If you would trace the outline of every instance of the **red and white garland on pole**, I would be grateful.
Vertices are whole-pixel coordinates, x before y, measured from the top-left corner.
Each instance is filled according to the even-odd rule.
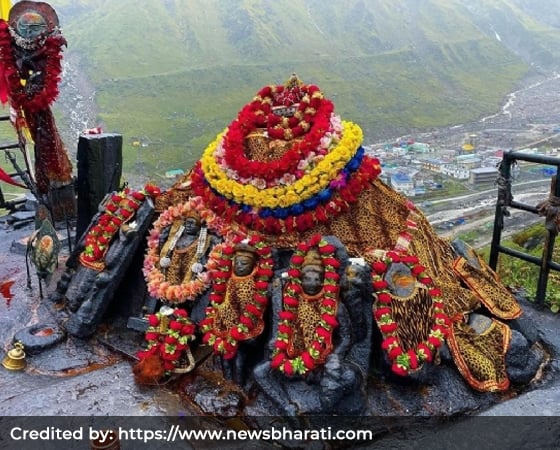
[[[208,262],[213,268],[211,272],[212,283],[212,291],[210,295],[210,305],[206,310],[206,317],[199,324],[200,329],[204,333],[203,342],[213,347],[215,354],[221,354],[224,359],[233,359],[237,353],[239,342],[253,338],[259,326],[263,324],[264,314],[268,305],[268,287],[273,275],[273,262],[271,249],[259,235],[254,235],[249,239],[248,244],[256,249],[258,260],[254,275],[255,291],[251,302],[246,305],[236,325],[227,330],[218,330],[215,323],[216,317],[219,313],[220,306],[224,301],[226,294],[228,282],[232,276],[233,271],[232,266],[236,245],[242,239],[238,236],[234,242],[226,243],[221,246],[221,253],[216,261]]]
[[[416,256],[400,252],[387,251],[382,258],[372,264],[372,271],[373,289],[377,300],[374,306],[374,317],[383,336],[382,348],[386,351],[392,364],[392,371],[398,375],[405,376],[421,367],[425,361],[432,362],[434,352],[444,343],[449,331],[450,320],[444,311],[444,304],[438,300],[441,295],[440,289],[434,286],[432,279],[426,273],[426,268],[420,264]],[[385,279],[386,274],[390,266],[397,263],[403,263],[410,269],[412,277],[427,288],[432,300],[432,324],[427,339],[417,344],[416,348],[404,349],[398,335],[399,325],[394,319],[392,308],[393,296]]]
[[[304,375],[322,364],[333,349],[333,332],[339,325],[336,317],[339,291],[339,276],[336,270],[340,267],[340,263],[335,257],[336,248],[323,239],[320,233],[312,236],[309,240],[298,245],[290,261],[290,267],[288,271],[289,281],[284,289],[283,300],[283,309],[280,313],[280,321],[271,362],[271,366],[290,376],[298,374]],[[317,247],[325,270],[322,293],[320,301],[321,321],[315,325],[315,333],[313,342],[304,350],[294,356],[293,351],[290,347],[292,342],[295,323],[298,317],[298,307],[303,290],[301,283],[302,270],[305,256],[313,247]]]

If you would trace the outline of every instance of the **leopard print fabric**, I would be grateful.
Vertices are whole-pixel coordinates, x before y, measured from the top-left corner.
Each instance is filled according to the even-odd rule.
[[[434,324],[432,299],[428,294],[426,288],[417,289],[415,295],[407,299],[401,299],[394,296],[391,302],[392,314],[393,318],[399,325],[396,333],[400,342],[405,350],[411,349],[415,349],[418,344],[428,339],[430,327]]]
[[[318,325],[321,321],[321,299],[324,294],[321,293],[311,297],[302,294],[298,306],[297,319],[294,327],[294,331],[291,339],[288,345],[288,355],[292,358],[300,354],[306,349],[311,347],[311,345],[317,338],[315,330]],[[318,363],[324,363],[328,354],[332,349],[332,341],[327,344],[327,349],[317,360]]]
[[[320,308],[317,306],[319,302],[311,302],[303,300],[298,306],[298,311],[297,328],[300,333],[294,333],[294,337],[293,344],[295,349],[301,352],[302,351],[311,344],[314,338],[315,328],[321,319]]]
[[[195,261],[196,250],[198,242],[195,239],[187,248],[179,250],[175,249],[171,255],[171,263],[165,273],[166,277],[166,281],[173,285],[177,285],[191,281],[193,273],[191,269],[192,265]]]
[[[499,281],[494,272],[480,260],[481,269],[477,269],[470,264],[464,258],[458,257],[453,266],[456,272],[474,293],[478,296],[480,300],[489,310],[494,315],[499,318],[509,320],[514,319],[520,316],[522,312],[520,307],[510,292]]]
[[[511,337],[511,330],[506,324],[493,320],[489,328],[479,335],[468,325],[462,322],[454,322],[448,341],[449,347],[455,362],[460,372],[468,383],[475,389],[483,392],[502,391],[509,387],[509,381],[506,370],[505,357]]]
[[[194,194],[190,186],[190,180],[192,169],[185,174],[167,190],[154,199],[154,208],[157,213],[161,213],[166,210],[171,206],[182,204],[189,200]]]
[[[266,130],[262,129],[249,134],[245,140],[245,152],[248,159],[255,161],[267,162],[272,161],[276,161],[282,158],[298,139],[290,140],[292,141],[278,140],[269,140],[265,134]]]
[[[240,322],[239,318],[246,308],[246,305],[252,302],[255,289],[255,283],[253,277],[253,273],[245,277],[239,277],[233,274],[228,281],[226,293],[223,302],[217,307],[214,322],[215,331],[216,335],[225,336],[231,328],[238,326]],[[264,328],[264,321],[262,319],[246,338],[247,339],[260,335]]]

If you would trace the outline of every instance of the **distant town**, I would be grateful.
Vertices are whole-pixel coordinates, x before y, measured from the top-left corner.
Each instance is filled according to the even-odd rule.
[[[498,176],[498,167],[503,157],[504,149],[482,145],[478,134],[470,134],[465,142],[461,145],[448,147],[439,145],[435,146],[430,143],[416,141],[412,138],[382,145],[369,145],[365,147],[366,153],[377,158],[381,161],[383,171],[381,176],[384,181],[398,191],[409,197],[416,197],[428,194],[432,191],[444,190],[444,179],[451,179],[464,182],[467,189],[475,189],[479,187],[487,187],[495,182]],[[559,151],[558,147],[551,147],[555,137],[560,136],[560,128],[554,128],[547,132],[548,145],[522,148],[515,151],[530,153],[542,153],[552,156],[557,156]],[[555,168],[549,167],[541,167],[530,170],[533,176],[551,177],[555,172]]]

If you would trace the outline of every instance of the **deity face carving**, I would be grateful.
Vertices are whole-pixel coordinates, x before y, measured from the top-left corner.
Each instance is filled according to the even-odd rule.
[[[302,268],[301,283],[303,291],[308,295],[314,295],[318,294],[321,290],[323,285],[324,277],[324,269],[319,266],[307,266]]]
[[[254,267],[255,263],[254,258],[250,255],[246,253],[236,253],[233,260],[233,270],[235,275],[240,276],[244,276],[249,275],[252,271]]]
[[[39,14],[35,12],[27,12],[20,17],[17,21],[16,28],[17,33],[22,37],[26,39],[33,39],[44,33],[48,31],[48,25],[45,19]]]
[[[201,225],[199,221],[196,218],[192,217],[188,217],[185,221],[185,233],[189,235],[198,235],[199,231],[200,231]]]

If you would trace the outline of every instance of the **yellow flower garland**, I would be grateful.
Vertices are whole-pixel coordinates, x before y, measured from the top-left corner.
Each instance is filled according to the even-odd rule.
[[[288,207],[293,204],[301,202],[309,198],[328,186],[354,155],[361,144],[363,139],[363,132],[359,126],[351,122],[343,121],[344,130],[340,141],[336,147],[307,174],[290,185],[261,189],[249,184],[243,184],[229,178],[215,160],[214,154],[224,133],[220,134],[206,149],[201,159],[201,166],[206,179],[212,188],[225,197],[233,200],[237,203],[262,208]]]

